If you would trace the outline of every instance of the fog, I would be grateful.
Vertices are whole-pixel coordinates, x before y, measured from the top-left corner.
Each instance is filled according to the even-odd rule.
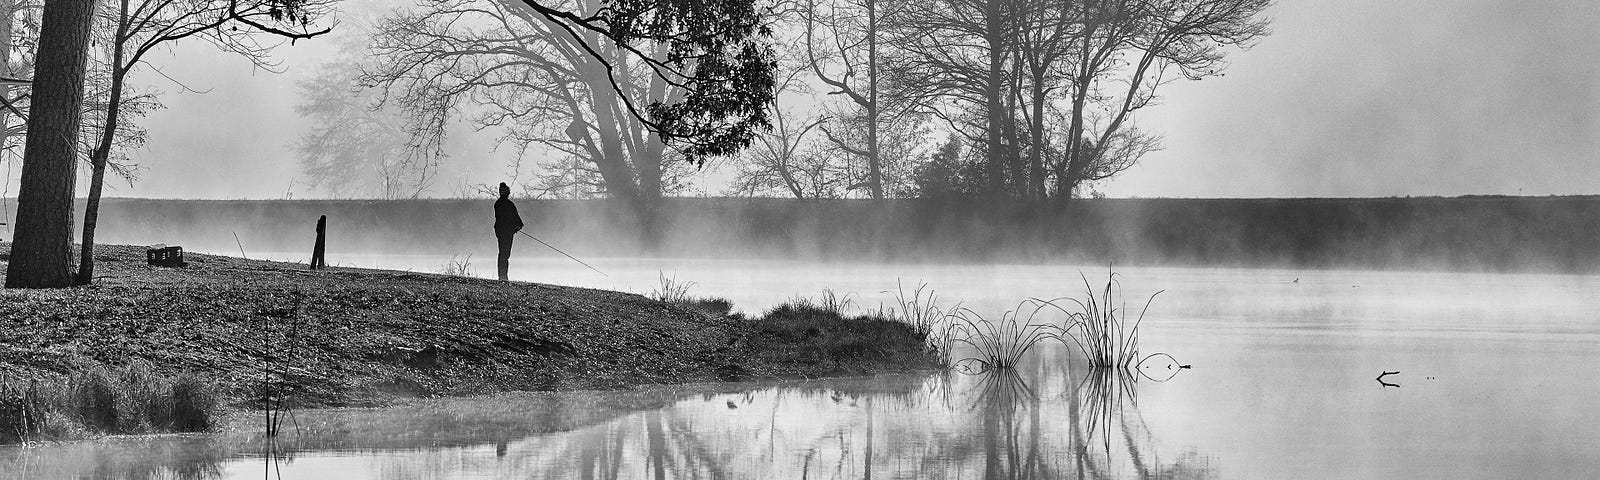
[[[881,262],[978,263],[1065,263],[1096,265],[1224,266],[1456,271],[1591,273],[1600,272],[1600,197],[1465,198],[1253,200],[1084,200],[1069,204],[944,202],[932,200],[898,200],[875,203],[867,200],[803,201],[776,199],[669,199],[654,210],[652,224],[626,204],[600,200],[518,200],[528,232],[580,257],[646,257]],[[430,255],[442,259],[471,254],[483,265],[494,255],[492,200],[334,201],[180,201],[113,199],[104,204],[100,234],[103,243],[176,244],[192,251],[254,255],[291,253],[289,259],[309,258],[317,217],[327,214],[329,263],[338,264],[337,253]],[[558,255],[524,238],[518,238],[517,258]]]

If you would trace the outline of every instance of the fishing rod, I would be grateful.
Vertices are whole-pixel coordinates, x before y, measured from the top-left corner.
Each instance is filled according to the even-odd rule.
[[[609,276],[594,267],[548,243],[523,231],[518,230],[519,233],[532,239],[571,259],[600,274],[609,278]]]

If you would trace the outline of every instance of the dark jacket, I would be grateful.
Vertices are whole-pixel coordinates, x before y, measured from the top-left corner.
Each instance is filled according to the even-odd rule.
[[[498,235],[509,235],[520,231],[524,225],[518,213],[516,206],[507,198],[500,198],[494,203],[495,215],[494,229]]]

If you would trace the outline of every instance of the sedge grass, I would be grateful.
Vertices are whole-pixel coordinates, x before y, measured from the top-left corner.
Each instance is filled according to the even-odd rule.
[[[970,309],[963,307],[948,315],[953,342],[966,344],[974,350],[974,354],[963,358],[954,363],[967,371],[983,372],[1015,368],[1032,348],[1048,340],[1060,340],[1063,330],[1060,326],[1034,321],[1041,311],[1052,304],[1033,300],[1020,302],[1017,308],[1004,312],[998,320],[990,321]]]
[[[1074,342],[1092,367],[1101,368],[1119,367],[1128,368],[1137,363],[1139,350],[1139,329],[1145,314],[1159,291],[1149,297],[1136,318],[1129,319],[1125,296],[1115,273],[1108,271],[1107,279],[1103,287],[1098,288],[1091,284],[1085,275],[1079,274],[1084,284],[1085,295],[1083,299],[1064,297],[1048,300],[1033,299],[1044,306],[1055,308],[1068,315],[1067,325],[1062,329],[1063,341],[1069,339]],[[1070,311],[1062,306],[1069,302],[1074,304],[1078,311]]]

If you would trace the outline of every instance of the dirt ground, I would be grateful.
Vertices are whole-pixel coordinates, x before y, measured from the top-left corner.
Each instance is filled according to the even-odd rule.
[[[304,406],[377,405],[399,398],[490,393],[499,391],[609,389],[652,384],[864,374],[927,368],[933,365],[919,335],[895,321],[830,317],[813,311],[751,319],[732,317],[618,292],[418,273],[335,267],[311,272],[303,265],[188,253],[185,268],[147,267],[143,246],[97,246],[97,279],[93,285],[64,289],[0,289],[0,373],[30,377],[56,377],[98,364],[116,367],[138,357],[150,361],[160,374],[198,373],[217,385],[232,401],[247,404],[267,378]],[[9,244],[0,244],[0,260],[9,260]]]

